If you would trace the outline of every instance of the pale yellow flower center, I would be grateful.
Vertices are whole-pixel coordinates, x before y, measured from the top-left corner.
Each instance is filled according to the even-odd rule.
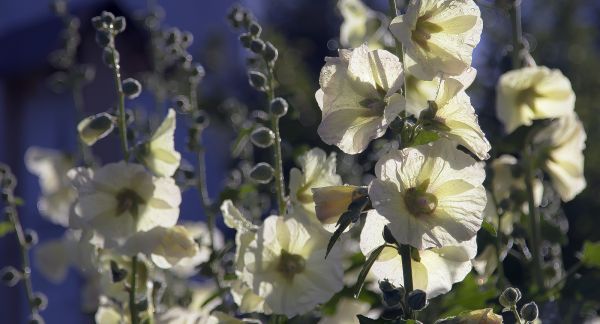
[[[139,211],[140,205],[144,204],[144,198],[140,197],[138,193],[133,190],[125,188],[118,192],[116,196],[117,204],[117,216],[119,216],[126,212],[128,212],[135,217],[139,216]]]
[[[404,195],[404,201],[408,210],[412,214],[416,217],[431,215],[435,210],[437,206],[438,202],[437,197],[433,194],[429,193],[424,190],[417,188],[409,188]]]
[[[431,37],[431,34],[442,32],[443,28],[436,24],[429,21],[430,15],[426,14],[419,17],[411,35],[411,39],[417,44],[421,47],[427,50],[429,49],[428,41]]]
[[[306,262],[304,258],[300,255],[290,253],[282,249],[281,254],[279,260],[277,264],[277,271],[284,277],[289,281],[293,280],[295,275],[303,272],[305,268]]]

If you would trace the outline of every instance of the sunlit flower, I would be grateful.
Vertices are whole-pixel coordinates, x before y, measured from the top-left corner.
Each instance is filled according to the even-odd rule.
[[[347,211],[351,203],[356,199],[367,194],[367,188],[349,185],[340,185],[336,186],[331,186],[315,188],[311,188],[314,202],[316,217],[328,231],[334,231],[336,227],[336,224],[342,214]]]
[[[256,239],[249,244],[244,255],[244,266],[242,279],[252,290],[256,294],[262,297],[273,313],[284,314],[290,317],[308,312],[319,304],[327,301],[337,292],[343,288],[343,270],[341,262],[341,249],[335,246],[329,255],[325,260],[325,252],[329,236],[321,229],[300,222],[297,217],[270,216],[266,218],[256,235]]]
[[[460,315],[436,321],[435,324],[502,324],[503,320],[502,316],[494,313],[492,308],[488,308],[484,309],[481,309],[468,312],[462,313]]]
[[[197,273],[197,267],[203,263],[209,261],[212,251],[210,247],[210,236],[208,228],[206,224],[202,222],[185,222],[180,224],[182,225],[196,242],[198,246],[197,252],[194,256],[181,259],[177,264],[170,269],[174,273],[181,277],[190,277]],[[214,229],[214,248],[217,250],[222,249],[224,242],[223,234],[218,229]]]
[[[461,74],[471,66],[473,48],[479,43],[483,25],[478,7],[473,0],[410,0],[405,14],[397,17],[390,24],[391,33],[402,43],[406,52],[406,56],[418,63],[409,72],[424,80],[431,80],[440,74],[455,76]]]
[[[530,126],[533,120],[559,117],[571,114],[574,108],[575,96],[569,80],[558,70],[540,66],[533,66],[507,72],[501,76],[497,86],[496,113],[504,125],[507,133],[511,132],[521,125]]]
[[[476,234],[482,223],[482,214],[486,204],[486,193],[482,183],[485,178],[483,163],[476,162],[472,157],[456,149],[454,144],[444,139],[440,139],[432,143],[389,153],[378,161],[375,168],[377,178],[372,181],[369,187],[369,195],[374,208],[390,222],[389,228],[400,244],[409,244],[420,250],[435,247],[450,245],[458,246],[461,242],[470,240]]]
[[[182,260],[194,257],[198,252],[198,247],[192,235],[182,226],[175,226],[167,228],[158,226],[146,231],[140,231],[133,234],[124,244],[120,249],[121,254],[133,256],[141,253],[146,255],[160,268],[167,269],[177,264]]]
[[[155,319],[155,324],[188,324],[203,323],[207,323],[208,319],[208,315],[196,310],[177,306],[173,307],[170,307],[166,312],[158,314]]]
[[[363,315],[369,312],[370,308],[370,304],[362,301],[350,298],[341,298],[336,305],[335,313],[331,315],[327,316],[323,316],[318,323],[321,324],[357,324],[359,323],[357,315]]]
[[[290,190],[290,199],[293,204],[300,207],[310,215],[315,215],[315,204],[313,200],[313,193],[310,189],[314,188],[338,185],[342,183],[340,176],[336,174],[336,155],[333,153],[327,156],[325,152],[318,148],[314,148],[297,158],[301,169],[293,168],[290,172],[290,180],[289,184]]]
[[[148,231],[158,226],[170,227],[176,224],[179,214],[179,205],[181,201],[181,194],[173,179],[154,177],[144,169],[141,165],[122,162],[108,164],[96,170],[84,168],[71,169],[68,174],[78,192],[74,215],[70,218],[70,226],[92,230],[106,240],[121,243],[130,236],[139,231]]]
[[[388,35],[386,26],[382,20],[386,16],[372,10],[359,0],[339,0],[337,6],[341,13],[344,19],[340,27],[340,45],[345,48],[355,48],[360,46],[365,43],[372,49],[382,48],[384,40]]]
[[[317,132],[325,143],[337,145],[342,151],[351,154],[360,153],[366,148],[371,140],[383,136],[388,126],[404,108],[405,100],[399,92],[403,83],[403,69],[398,57],[388,51],[382,50],[370,51],[365,44],[353,50],[339,50],[339,57],[327,57],[325,66],[321,69],[320,80],[320,88],[315,95],[317,101],[322,111],[322,120]]]
[[[143,161],[144,165],[157,175],[168,177],[173,175],[179,166],[181,158],[180,153],[175,150],[174,143],[174,134],[176,126],[176,114],[173,109],[169,109],[167,116],[153,134],[149,141],[142,144],[140,148],[139,157]]]
[[[488,153],[491,148],[490,144],[486,138],[478,123],[478,119],[469,97],[464,91],[463,85],[458,81],[454,79],[447,79],[442,82],[439,93],[435,101],[430,102],[430,106],[429,116],[425,118],[426,122],[431,123],[430,127],[438,132],[441,136],[465,147],[481,159],[486,159],[490,157]]]
[[[95,314],[95,323],[100,324],[125,324],[130,323],[129,319],[125,316],[122,315],[125,313],[114,304],[110,302],[106,296],[101,296],[100,306],[98,308]]]
[[[476,255],[477,247],[475,237],[469,240],[455,245],[449,245],[439,248],[420,250],[411,256],[412,262],[413,288],[425,291],[429,299],[450,291],[454,283],[462,281],[472,268],[471,261]],[[395,286],[404,285],[402,259],[397,248],[385,247],[380,255],[370,270],[381,280],[386,279]],[[371,210],[367,215],[365,225],[361,233],[360,242],[361,250],[366,257],[374,250],[385,243],[382,233],[385,225],[390,225],[389,221]]]
[[[67,227],[71,208],[76,198],[76,193],[70,183],[67,173],[74,165],[73,160],[61,152],[56,150],[37,147],[31,147],[26,151],[25,158],[25,163],[28,171],[39,177],[39,183],[41,190],[41,196],[38,201],[37,205],[41,215],[54,223]]]
[[[86,118],[79,122],[77,128],[79,135],[80,140],[86,145],[91,146],[99,140],[104,138],[110,134],[113,130],[115,125],[115,117],[105,112],[103,112]]]
[[[583,173],[584,169],[584,158],[583,151],[585,148],[586,134],[581,122],[576,114],[574,112],[555,120],[548,126],[535,135],[533,142],[535,147],[545,158],[543,168],[550,176],[554,187],[565,202],[572,199],[586,187],[586,181]]]

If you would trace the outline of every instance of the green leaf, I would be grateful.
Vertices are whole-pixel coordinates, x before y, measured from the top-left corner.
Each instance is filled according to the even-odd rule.
[[[581,261],[584,265],[589,267],[600,268],[600,242],[595,242],[585,241],[583,248]]]
[[[482,228],[494,237],[497,237],[497,230],[495,226],[491,223],[483,219]]]
[[[428,130],[422,130],[418,132],[418,133],[414,138],[411,144],[413,144],[410,146],[414,146],[426,144],[434,141],[440,138],[440,137],[436,132]]]
[[[355,292],[354,297],[357,298],[360,294],[364,285],[365,280],[372,266],[382,252],[386,245],[385,244],[380,246],[376,249],[371,252],[359,274],[355,288]]]
[[[344,232],[347,227],[358,220],[362,211],[366,206],[368,204],[369,200],[368,196],[361,196],[350,203],[347,211],[342,214],[338,220],[336,229],[329,240],[326,252],[325,259],[328,255],[338,239]]]
[[[0,223],[0,237],[2,237],[7,234],[12,232],[15,230],[13,224],[9,221],[3,221],[1,222]]]

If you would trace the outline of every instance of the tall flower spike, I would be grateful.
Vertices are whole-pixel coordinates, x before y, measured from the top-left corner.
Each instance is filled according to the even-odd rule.
[[[521,125],[530,126],[533,120],[560,117],[570,114],[574,110],[575,98],[570,81],[557,69],[552,70],[542,66],[533,66],[510,71],[502,75],[497,85],[496,114],[503,124],[507,133],[511,133]]]
[[[370,51],[365,44],[353,50],[340,50],[339,57],[328,57],[320,75],[320,88],[315,95],[323,116],[317,132],[325,143],[336,145],[347,154],[356,154],[365,150],[371,140],[383,136],[389,125],[405,107],[405,99],[399,92],[403,83],[403,69],[398,57],[388,51],[382,50]]]
[[[180,153],[175,150],[174,143],[174,134],[176,126],[176,114],[174,109],[169,109],[167,116],[153,134],[149,141],[141,145],[141,151],[138,155],[145,165],[154,173],[159,176],[169,177],[173,175],[179,166],[181,158]]]
[[[432,143],[389,153],[378,161],[375,167],[376,177],[369,186],[369,196],[376,211],[390,222],[388,226],[399,244],[408,244],[420,250],[435,247],[442,247],[448,245],[457,245],[472,238],[480,228],[487,199],[485,190],[482,184],[485,178],[485,173],[483,163],[476,162],[472,157],[456,149],[454,144],[442,138]]]
[[[411,0],[408,5],[406,13],[393,19],[390,25],[390,31],[403,45],[407,55],[416,65],[407,64],[407,70],[412,74],[423,80],[431,80],[440,74],[454,76],[462,73],[471,66],[473,48],[479,43],[483,25],[480,15],[480,11],[474,1],[470,0]]]
[[[533,140],[534,146],[544,158],[543,168],[550,176],[554,187],[565,202],[570,201],[586,187],[586,181],[583,173],[584,169],[584,158],[583,151],[585,148],[586,134],[581,122],[576,114],[572,113],[553,121],[551,125],[540,131]]]
[[[476,256],[477,251],[476,236],[469,240],[456,245],[450,245],[439,248],[420,250],[412,258],[412,271],[414,288],[425,291],[429,299],[450,291],[454,283],[462,281],[472,268],[471,260]],[[390,247],[385,247],[379,257],[372,266],[371,271],[380,280],[387,280],[396,286],[404,285],[402,266],[402,259],[397,249]],[[367,256],[374,250],[385,243],[382,233],[385,225],[389,224],[388,220],[371,210],[366,217],[365,224],[360,237],[360,247],[363,254]]]
[[[447,79],[442,81],[440,92],[436,100],[431,103],[433,105],[430,118],[431,126],[439,132],[442,136],[447,138],[457,144],[464,146],[481,159],[485,159],[489,158],[490,144],[486,138],[478,123],[478,119],[469,97],[464,91],[463,86],[460,82],[454,79]]]

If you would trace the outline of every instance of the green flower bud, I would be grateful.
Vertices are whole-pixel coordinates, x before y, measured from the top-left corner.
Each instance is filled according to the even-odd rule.
[[[426,292],[422,290],[418,289],[417,289],[410,292],[407,297],[407,302],[410,308],[414,310],[419,311],[423,309],[428,305]]]
[[[251,22],[248,28],[248,29],[250,33],[251,34],[257,37],[260,36],[262,29],[262,28],[257,22],[253,21],[254,22]]]
[[[250,48],[253,37],[251,34],[247,33],[244,33],[239,36],[239,39],[243,47],[244,46],[246,48]]]
[[[499,298],[499,302],[502,306],[506,308],[510,308],[514,306],[521,298],[521,292],[516,288],[515,288],[510,287],[505,289],[502,293]]]
[[[140,94],[142,90],[142,86],[139,81],[133,78],[129,78],[125,80],[124,80],[122,84],[122,89],[124,93],[127,97],[128,99],[132,99],[137,98]]]
[[[193,68],[190,74],[191,81],[198,82],[205,77],[205,70],[201,64],[196,64]]]
[[[194,37],[192,33],[188,31],[184,31],[181,35],[181,45],[186,48],[190,46],[193,43]]]
[[[265,49],[265,43],[261,39],[255,38],[256,39],[252,39],[250,43],[250,50],[255,53],[257,54],[261,54]]]
[[[113,13],[105,11],[104,10],[101,14],[101,20],[105,27],[111,27],[115,20],[115,16]]]
[[[270,110],[273,115],[280,118],[286,115],[288,108],[288,104],[287,102],[284,98],[278,97],[274,99],[273,99],[270,104]]]
[[[204,111],[198,110],[194,115],[194,126],[199,129],[205,129],[210,123],[210,119],[208,115]]]
[[[384,226],[383,235],[384,241],[389,244],[398,244],[397,241],[393,236],[391,232],[391,231],[387,225]]]
[[[259,127],[253,131],[251,135],[251,139],[252,143],[258,147],[262,148],[266,148],[270,146],[274,143],[275,135],[272,130],[266,127]]]
[[[117,263],[113,260],[111,260],[110,263],[110,267],[112,279],[113,282],[116,283],[123,281],[127,276],[128,273],[126,269],[120,268]]]
[[[1,179],[0,183],[0,187],[4,189],[12,190],[16,187],[17,183],[17,180],[15,176],[11,173],[6,173]]]
[[[15,268],[11,266],[3,267],[0,271],[0,279],[3,284],[9,287],[13,287],[18,284],[21,279],[22,279],[22,275],[20,271],[19,271]]]
[[[112,43],[112,36],[108,31],[104,30],[98,30],[96,33],[95,38],[96,42],[99,46],[104,48],[105,47]]]
[[[114,128],[115,118],[107,113],[101,113],[96,115],[91,116],[84,119],[79,123],[77,127],[79,134],[79,136],[83,143],[89,146],[93,145],[94,143],[110,134]]]
[[[122,16],[118,16],[120,17],[116,17],[113,24],[113,30],[117,33],[122,33],[126,28],[126,19]]]
[[[189,100],[186,96],[181,95],[174,98],[174,103],[176,111],[183,114],[189,113],[191,110],[191,106]]]
[[[30,316],[28,320],[28,324],[45,324],[45,320],[42,318],[40,314],[36,313]]]
[[[278,57],[278,51],[276,47],[271,43],[270,42],[266,42],[265,46],[265,50],[263,51],[263,55],[264,59],[272,65],[273,64],[274,64]]]
[[[535,302],[531,302],[526,304],[522,307],[520,312],[521,316],[525,321],[532,322],[538,318],[539,312],[537,304]]]
[[[45,294],[44,294],[40,292],[35,292],[33,296],[33,304],[35,308],[39,311],[41,311],[45,310],[48,304],[48,300]]]
[[[14,197],[12,191],[12,189],[3,189],[0,193],[0,201],[5,204],[12,204]]]
[[[118,50],[114,50],[108,47],[104,47],[102,58],[104,63],[111,68],[115,66],[115,64],[118,66],[120,58]]]
[[[274,169],[268,163],[262,162],[254,166],[250,172],[250,177],[255,181],[259,183],[264,184],[269,183],[273,178],[274,173]]]
[[[37,232],[31,229],[27,229],[24,234],[24,239],[27,247],[30,248],[35,245],[39,242],[39,238]]]
[[[164,37],[165,37],[165,43],[167,46],[171,46],[179,42],[181,38],[181,33],[179,29],[175,28],[170,28],[166,33]]]
[[[266,90],[267,80],[266,76],[263,73],[255,71],[249,71],[248,75],[249,79],[249,82],[251,86],[260,91],[264,91]]]
[[[384,304],[388,307],[393,307],[399,305],[403,299],[405,294],[405,289],[402,287],[396,287],[387,280],[379,281],[379,287],[383,294],[383,300]]]
[[[91,19],[92,25],[96,30],[100,30],[104,29],[104,25],[101,17],[100,16],[96,16]]]

